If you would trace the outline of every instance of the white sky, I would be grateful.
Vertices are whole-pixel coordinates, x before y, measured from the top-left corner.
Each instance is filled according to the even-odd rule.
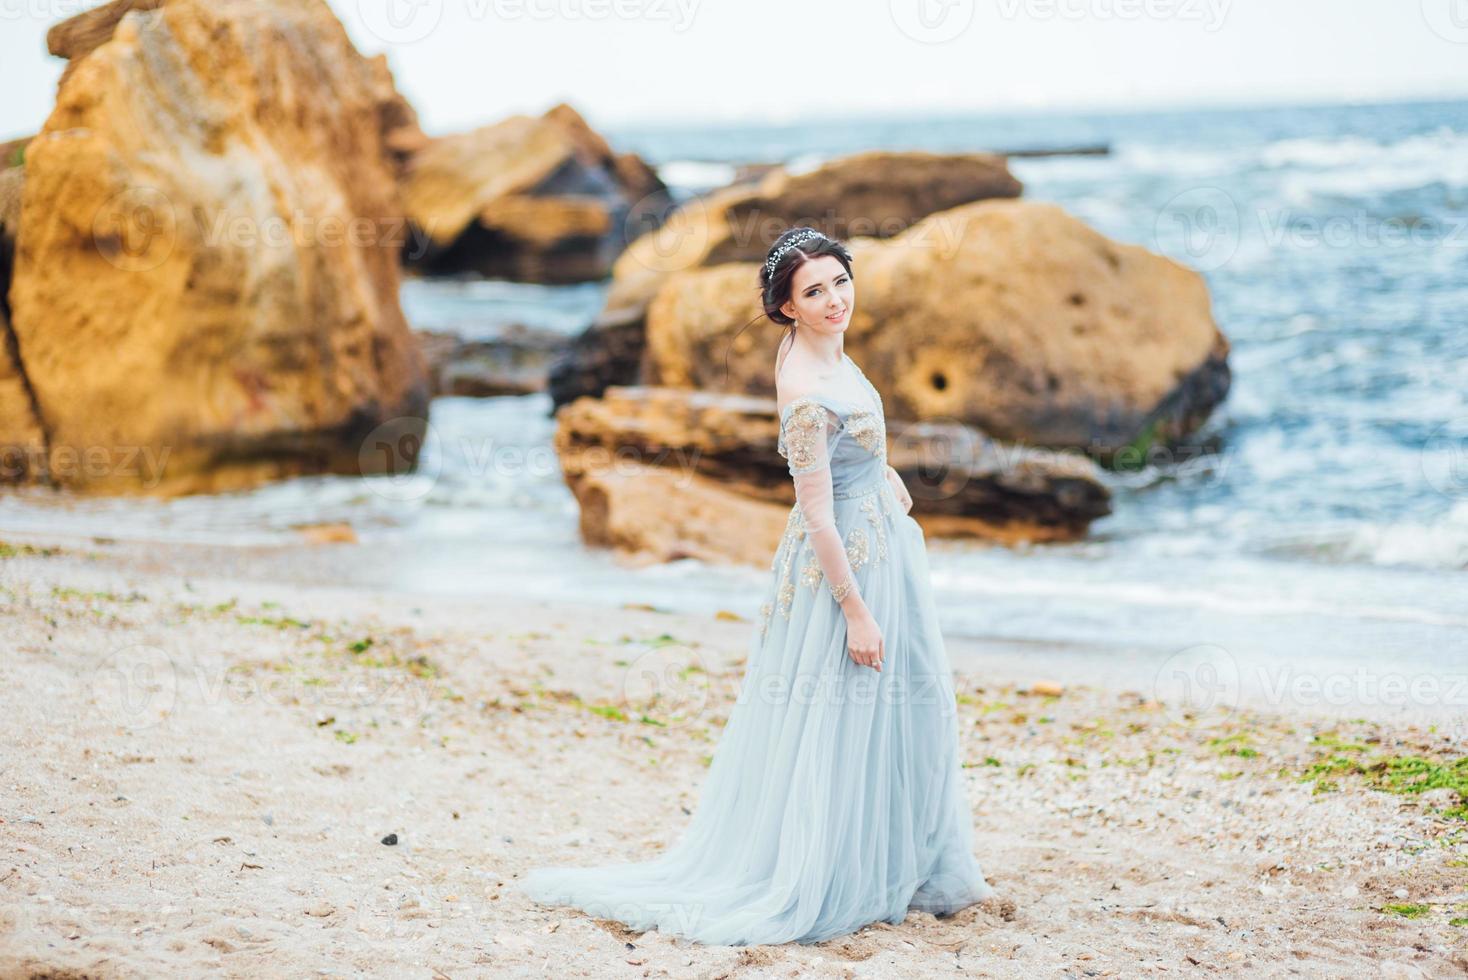
[[[1417,96],[1468,97],[1468,0],[713,0],[329,0],[363,53],[387,52],[399,83],[431,134],[469,128],[518,112],[538,113],[558,101],[571,101],[595,126],[626,122],[740,119],[782,121],[817,116],[917,110],[941,111],[1338,101],[1389,101]],[[62,63],[44,53],[47,26],[95,3],[90,0],[0,0],[0,139],[34,133],[49,112]]]

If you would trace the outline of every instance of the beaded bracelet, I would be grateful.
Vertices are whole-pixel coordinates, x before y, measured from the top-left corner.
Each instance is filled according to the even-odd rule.
[[[849,573],[840,585],[831,585],[830,590],[833,597],[838,604],[843,601],[853,587],[854,583],[852,575]]]

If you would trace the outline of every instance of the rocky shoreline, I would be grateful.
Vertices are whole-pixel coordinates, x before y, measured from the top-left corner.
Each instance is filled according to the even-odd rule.
[[[931,478],[914,511],[932,534],[1012,543],[1079,539],[1110,507],[1103,469],[1161,465],[1192,443],[1229,390],[1228,341],[1215,322],[1203,276],[1147,249],[1110,240],[1055,204],[1028,200],[1001,153],[872,149],[806,167],[745,168],[729,185],[680,199],[646,160],[615,148],[568,103],[453,134],[425,134],[383,55],[363,55],[323,0],[115,0],[53,26],[48,48],[67,61],[52,113],[38,134],[0,147],[0,481],[103,495],[220,493],[305,474],[402,474],[417,465],[433,397],[548,392],[568,448],[588,444],[642,456],[645,480],[594,479],[582,456],[562,460],[584,514],[585,539],[657,561],[705,551],[697,515],[717,486],[689,494],[673,527],[657,529],[638,515],[660,511],[667,473],[626,425],[627,390],[642,392],[638,414],[667,435],[681,431],[699,397],[766,397],[769,413],[740,451],[773,459],[773,347],[739,331],[761,312],[751,286],[770,242],[789,225],[810,224],[851,244],[863,285],[846,346],[879,391],[908,482]],[[471,275],[538,283],[605,283],[604,309],[575,337],[524,329],[479,342],[411,329],[398,297],[405,268],[420,276]],[[777,486],[762,478],[729,505],[764,526],[780,523]],[[686,454],[700,450],[707,434],[689,432],[658,448]],[[934,452],[945,444],[973,450],[968,458]]]

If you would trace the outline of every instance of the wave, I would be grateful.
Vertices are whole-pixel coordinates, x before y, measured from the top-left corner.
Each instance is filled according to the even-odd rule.
[[[1311,547],[1317,556],[1343,562],[1360,562],[1381,566],[1406,567],[1433,570],[1468,570],[1468,499],[1457,501],[1444,517],[1435,521],[1403,521],[1380,523],[1358,523],[1333,532],[1316,532]]]
[[[730,163],[690,160],[672,160],[656,166],[658,175],[668,186],[692,192],[699,193],[721,187],[733,182],[737,172],[736,166]]]
[[[1322,195],[1349,198],[1370,198],[1389,193],[1437,187],[1456,190],[1468,187],[1468,135],[1445,126],[1388,143],[1353,134],[1332,138],[1290,138],[1263,144],[1255,148],[1179,149],[1150,146],[1127,147],[1119,159],[1129,170],[1178,177],[1220,175],[1251,170],[1272,175],[1279,181],[1277,192],[1286,200],[1303,200]]]
[[[1468,616],[1432,606],[1433,597],[1414,605],[1409,595],[1382,595],[1374,602],[1361,595],[1371,578],[1362,579],[1361,588],[1352,588],[1334,574],[1300,577],[1297,569],[1259,559],[1230,564],[1240,576],[1232,580],[1218,573],[1189,586],[1147,567],[1113,568],[1104,575],[1055,575],[1063,569],[1049,564],[1043,574],[1025,574],[1025,567],[1015,562],[1000,562],[997,571],[991,563],[980,569],[966,557],[937,562],[931,573],[935,588],[956,607],[971,606],[979,596],[1041,603],[1048,610],[1053,602],[1063,605],[1071,616],[1080,616],[1083,608],[1106,609],[1119,621],[1144,622],[1146,613],[1124,613],[1122,609],[1171,609],[1191,615],[1206,613],[1255,619],[1317,617],[1344,622],[1379,621],[1458,629],[1468,628]],[[1198,568],[1217,570],[1218,564],[1205,561],[1201,566],[1181,559],[1176,566],[1180,571]]]

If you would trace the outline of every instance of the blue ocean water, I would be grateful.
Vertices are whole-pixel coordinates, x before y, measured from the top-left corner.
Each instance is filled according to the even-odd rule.
[[[829,157],[872,148],[967,151],[1107,144],[1109,155],[1012,159],[1028,198],[1056,202],[1113,238],[1146,246],[1201,270],[1211,286],[1216,319],[1232,343],[1233,391],[1207,425],[1220,451],[1113,476],[1115,511],[1083,543],[1006,549],[930,540],[934,576],[948,633],[1000,642],[1152,651],[1159,658],[1201,645],[1216,645],[1241,664],[1291,661],[1337,668],[1366,664],[1407,674],[1468,670],[1468,118],[1468,102],[1179,111],[842,120],[797,126],[610,130],[609,140],[650,160],[682,194],[726,182],[737,162],[777,160],[810,167]],[[334,478],[293,480],[257,491],[167,502],[75,501],[59,518],[55,506],[28,492],[0,498],[0,529],[61,531],[246,543],[294,540],[289,525],[308,520],[349,520],[365,542],[394,542],[392,568],[361,567],[354,575],[409,591],[510,593],[753,613],[764,570],[707,567],[693,561],[632,571],[578,543],[575,504],[559,478],[550,444],[549,398],[438,399],[422,473],[406,480]],[[603,285],[554,288],[510,284],[408,281],[402,298],[414,325],[484,337],[515,321],[575,333],[600,307]]]

